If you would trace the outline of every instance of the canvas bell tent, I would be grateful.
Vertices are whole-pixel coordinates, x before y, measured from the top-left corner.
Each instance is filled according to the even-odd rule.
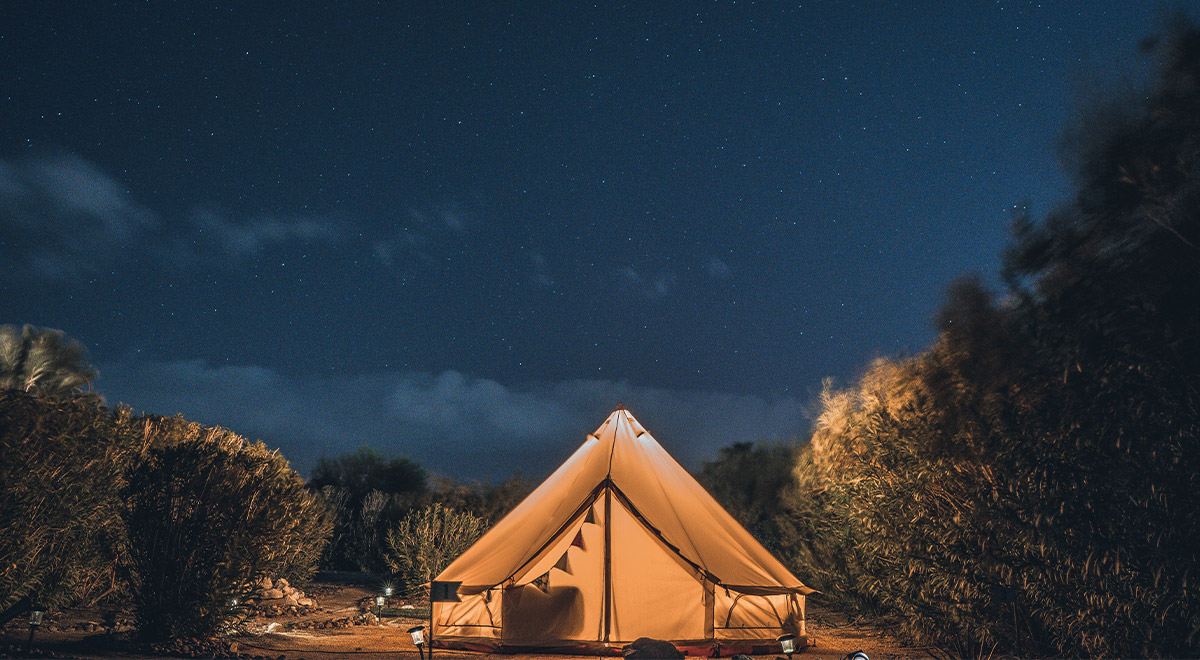
[[[560,650],[604,653],[644,636],[669,641],[697,653],[726,655],[765,646],[787,632],[804,641],[804,594],[812,593],[741,526],[660,446],[626,409],[618,408],[557,471],[435,579],[458,583],[459,602],[433,603],[432,635],[437,646],[497,650]]]

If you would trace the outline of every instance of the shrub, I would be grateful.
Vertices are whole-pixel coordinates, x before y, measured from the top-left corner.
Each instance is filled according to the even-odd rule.
[[[154,442],[129,478],[129,514],[127,519],[138,594],[137,613],[140,634],[148,638],[190,637],[214,634],[238,614],[232,601],[243,602],[250,594],[252,582],[264,576],[283,576],[295,580],[310,577],[331,529],[326,509],[278,453],[219,428],[208,428],[179,419],[144,419],[144,434]]]
[[[121,432],[121,422],[129,416],[125,409],[110,413],[91,400],[42,398],[16,390],[0,390],[0,530],[0,611],[26,596],[52,607],[73,606],[122,591],[125,541],[120,493],[124,483],[124,471],[137,452],[135,440]]]
[[[941,313],[939,338],[929,350],[908,361],[876,363],[858,385],[840,393],[829,392],[809,450],[801,454],[796,489],[790,495],[798,572],[823,581],[814,585],[846,604],[895,615],[909,637],[963,655],[983,655],[997,648],[1021,655],[1098,656],[1195,656],[1200,646],[1200,593],[1194,589],[1200,564],[1200,355],[1200,212],[1200,30],[1184,26],[1165,42],[1159,86],[1086,134],[1077,199],[1039,225],[1021,219],[1005,263],[1009,297],[999,301],[970,279],[954,286]]]
[[[412,512],[402,520],[398,526],[387,533],[387,560],[392,572],[402,579],[411,592],[426,585],[481,536],[486,529],[486,522],[468,512],[461,512],[447,508],[438,502]]]
[[[386,457],[372,448],[362,448],[333,458],[323,456],[316,463],[308,487],[318,492],[330,511],[334,524],[333,536],[321,559],[321,567],[331,570],[356,570],[371,573],[386,572],[384,535],[403,518],[426,491],[426,478],[424,470],[411,460],[401,456]]]

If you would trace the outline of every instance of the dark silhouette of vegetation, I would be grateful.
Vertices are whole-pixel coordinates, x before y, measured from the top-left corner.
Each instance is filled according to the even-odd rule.
[[[425,470],[406,457],[398,456],[386,457],[376,450],[366,447],[332,458],[322,456],[315,465],[309,484],[311,488],[319,490],[327,486],[333,486],[345,492],[348,499],[353,502],[359,502],[374,490],[387,494],[415,493],[424,491],[427,486]]]
[[[110,413],[89,400],[40,398],[19,390],[0,390],[0,530],[0,611],[26,596],[52,608],[80,605],[125,592],[128,570],[122,494],[126,473],[140,452],[138,439],[122,431],[130,413],[122,409]]]
[[[953,286],[939,319],[940,336],[928,351],[910,360],[876,363],[854,388],[827,392],[812,442],[800,453],[795,488],[785,496],[791,527],[781,532],[796,570],[826,594],[854,607],[895,615],[910,638],[974,657],[1001,650],[1024,655],[1089,656],[1195,656],[1200,647],[1200,596],[1194,588],[1200,566],[1200,243],[1200,30],[1182,23],[1153,47],[1161,62],[1157,85],[1138,102],[1097,114],[1076,136],[1079,191],[1074,201],[1039,223],[1020,217],[1004,266],[1008,292],[1000,299],[970,278]]]
[[[696,478],[716,500],[774,554],[782,550],[781,537],[787,533],[779,528],[786,523],[783,507],[784,493],[790,490],[795,479],[793,474],[799,449],[796,445],[775,445],[740,442],[720,450],[716,460],[704,463]]]
[[[411,508],[416,499],[427,487],[425,470],[409,459],[401,456],[386,457],[375,449],[363,448],[337,457],[321,457],[315,466],[308,486],[318,491],[329,510],[334,524],[332,539],[321,560],[322,567],[331,570],[354,570],[373,573],[387,572],[387,563],[384,557],[384,539],[387,529],[397,524]]]
[[[110,411],[100,406],[100,397],[81,388],[96,373],[86,362],[83,347],[56,331],[4,326],[0,332],[0,506],[0,610],[26,598],[56,608],[131,597],[136,606],[141,635],[154,638],[209,635],[239,616],[231,601],[249,596],[251,581],[263,576],[305,579],[312,572],[330,531],[327,510],[279,454],[221,429],[206,428],[180,419],[134,418],[126,408]]]
[[[518,474],[497,484],[471,483],[456,482],[448,479],[434,479],[430,489],[423,494],[418,502],[418,506],[428,506],[434,504],[440,504],[445,507],[470,514],[484,520],[488,526],[495,524],[530,494],[536,485]]]
[[[265,576],[302,580],[313,574],[331,526],[326,509],[278,453],[219,428],[207,428],[179,418],[138,420],[137,428],[153,443],[129,477],[129,511],[127,519],[137,590],[136,609],[140,634],[147,638],[198,637],[212,634],[237,617],[239,607],[253,592],[252,583]]]
[[[369,447],[334,458],[322,457],[315,467],[309,487],[315,489],[330,511],[334,524],[332,539],[321,559],[321,568],[328,570],[352,570],[378,574],[393,573],[398,561],[387,540],[389,532],[396,529],[409,515],[420,509],[436,505],[481,519],[488,525],[496,522],[532,490],[532,486],[518,476],[497,485],[468,485],[445,479],[428,480],[422,467],[404,457],[386,457]]]
[[[99,400],[99,395],[86,389],[98,373],[87,361],[87,350],[78,342],[66,337],[62,331],[25,325],[19,328],[12,325],[2,325],[0,329],[0,389],[13,389],[49,397],[85,397]]]

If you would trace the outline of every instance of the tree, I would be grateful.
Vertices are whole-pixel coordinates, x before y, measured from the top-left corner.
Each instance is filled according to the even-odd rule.
[[[793,482],[792,474],[797,456],[798,447],[780,444],[770,445],[741,442],[721,449],[715,460],[704,463],[697,478],[710,494],[763,544],[773,552],[779,551],[779,523],[781,495]]]
[[[20,328],[10,325],[0,326],[0,389],[14,389],[54,397],[85,397],[99,399],[98,395],[86,389],[97,375],[96,371],[87,361],[87,351],[79,342],[68,338],[62,331],[25,325]]]
[[[319,490],[326,486],[334,486],[346,491],[350,503],[360,503],[371,491],[378,491],[385,494],[422,492],[426,487],[426,477],[424,469],[406,457],[400,456],[385,457],[377,450],[366,447],[332,458],[322,456],[314,467],[309,486]]]
[[[418,464],[402,456],[386,457],[375,449],[366,447],[332,458],[321,456],[307,485],[318,492],[335,519],[332,541],[322,559],[322,567],[335,570],[356,570],[373,573],[385,572],[387,568],[384,544],[385,532],[397,523],[410,511],[427,489],[425,472]]]

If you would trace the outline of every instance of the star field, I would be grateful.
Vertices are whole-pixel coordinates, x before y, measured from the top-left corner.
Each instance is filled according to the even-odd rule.
[[[618,403],[627,403],[671,451],[699,461],[730,441],[801,438],[808,427],[803,411],[829,376],[845,383],[877,356],[919,352],[932,338],[931,320],[947,283],[972,271],[994,278],[1015,205],[1047,212],[1069,189],[1054,143],[1077,105],[1144,72],[1135,46],[1163,17],[1154,4],[1113,2],[753,3],[575,5],[475,3],[451,7],[385,3],[332,7],[302,1],[282,8],[237,3],[210,5],[23,6],[0,11],[0,265],[0,321],[58,327],[87,345],[102,374],[96,385],[112,402],[222,425],[280,446],[298,466],[363,443],[408,454],[438,471],[491,478],[518,465],[549,468]]]

